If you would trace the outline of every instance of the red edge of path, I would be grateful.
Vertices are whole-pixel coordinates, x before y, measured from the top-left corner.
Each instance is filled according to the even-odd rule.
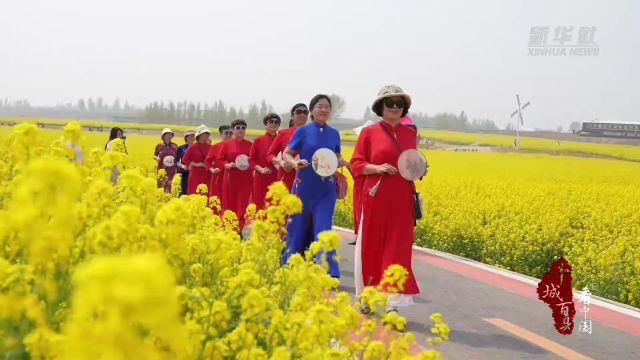
[[[534,285],[477,267],[458,261],[440,256],[417,249],[413,249],[413,258],[465,276],[528,298],[534,299],[538,300],[536,289]],[[636,336],[640,336],[640,319],[591,303],[589,306],[588,319],[600,322],[609,326]],[[354,234],[344,231],[339,232],[352,238]],[[576,297],[574,295],[574,303],[578,304]]]

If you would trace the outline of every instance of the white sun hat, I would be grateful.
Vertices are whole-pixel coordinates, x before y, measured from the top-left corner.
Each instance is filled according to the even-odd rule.
[[[173,131],[169,128],[164,128],[161,133],[161,138],[163,138],[165,134],[170,133],[175,135]]]
[[[211,134],[211,132],[206,125],[200,125],[197,129],[196,133],[196,137],[198,137],[202,134],[204,133],[208,133]]]

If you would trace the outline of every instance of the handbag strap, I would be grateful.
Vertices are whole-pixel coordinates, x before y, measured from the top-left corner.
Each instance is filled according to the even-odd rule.
[[[402,153],[402,150],[397,140],[391,133],[382,123],[383,122],[379,122],[379,124],[381,127],[385,132],[391,139],[395,145],[399,153]]]
[[[397,140],[391,133],[382,123],[383,122],[379,122],[379,124],[381,127],[385,132],[391,139],[396,146],[397,149],[400,155],[402,152],[402,150]],[[406,180],[408,181],[413,184],[413,181]],[[415,189],[414,192],[415,194]]]

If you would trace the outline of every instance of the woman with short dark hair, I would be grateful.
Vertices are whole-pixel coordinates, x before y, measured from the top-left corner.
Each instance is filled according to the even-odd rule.
[[[231,139],[222,143],[219,151],[216,157],[216,167],[224,169],[223,179],[222,196],[222,207],[223,211],[229,210],[234,212],[237,216],[239,221],[239,227],[238,232],[241,233],[244,227],[246,209],[249,203],[252,191],[252,177],[251,166],[249,158],[252,142],[245,139],[247,125],[244,119],[237,119],[231,122],[231,130],[233,135]],[[243,163],[242,159],[246,159],[246,163]]]
[[[287,229],[286,245],[282,257],[282,262],[286,264],[290,256],[296,253],[303,254],[313,241],[317,241],[318,233],[332,229],[332,221],[337,197],[335,176],[324,178],[314,172],[313,168],[309,166],[315,151],[321,148],[327,148],[333,151],[338,158],[339,166],[343,166],[347,163],[341,159],[340,134],[336,129],[327,124],[331,114],[331,100],[327,95],[319,94],[310,101],[311,117],[312,121],[307,124],[296,129],[284,153],[285,161],[293,168],[297,169],[296,192],[302,202],[302,213],[291,216]],[[335,258],[336,250],[326,252],[326,259],[329,275],[336,278],[340,277],[339,265]],[[324,254],[321,250],[316,256],[316,261],[321,262]],[[300,160],[294,159],[296,155],[300,155]]]
[[[291,118],[289,128],[279,131],[276,137],[270,147],[267,156],[267,161],[272,164],[278,171],[277,180],[282,181],[287,187],[289,191],[291,191],[296,172],[283,158],[283,154],[288,144],[296,129],[297,128],[306,124],[309,112],[305,103],[298,103],[292,107],[290,112]]]
[[[221,204],[223,195],[222,191],[223,179],[224,181],[223,175],[224,169],[215,165],[216,158],[224,142],[231,139],[232,135],[232,131],[230,126],[225,124],[218,127],[219,133],[220,141],[212,145],[205,160],[205,164],[210,173],[209,197],[217,197]]]
[[[250,156],[254,171],[253,180],[252,201],[256,206],[258,210],[265,208],[265,198],[269,186],[273,183],[277,181],[277,171],[273,164],[268,161],[267,157],[269,149],[275,139],[281,123],[281,117],[274,113],[269,113],[263,119],[263,123],[265,127],[265,133],[254,139],[250,152]]]

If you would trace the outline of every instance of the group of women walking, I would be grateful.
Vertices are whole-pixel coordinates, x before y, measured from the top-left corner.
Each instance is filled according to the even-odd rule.
[[[158,169],[165,169],[167,176],[157,185],[170,192],[171,178],[176,172],[182,173],[182,194],[195,194],[202,183],[208,186],[209,196],[216,196],[221,199],[222,209],[234,211],[238,217],[241,231],[244,225],[245,208],[252,201],[259,209],[265,206],[264,199],[268,186],[276,181],[281,181],[302,200],[302,213],[291,216],[287,227],[286,242],[282,255],[282,263],[286,264],[293,254],[303,254],[322,231],[330,230],[337,197],[335,176],[325,177],[318,175],[310,166],[313,154],[319,149],[329,149],[335,153],[338,160],[338,167],[348,167],[354,179],[353,206],[356,237],[355,272],[356,294],[361,293],[365,286],[379,286],[386,268],[395,264],[403,266],[409,273],[402,292],[390,294],[387,311],[397,311],[397,306],[412,305],[412,295],[420,293],[411,266],[414,231],[414,184],[399,175],[398,160],[403,151],[417,147],[417,130],[401,121],[411,107],[411,98],[394,84],[381,88],[371,108],[382,120],[365,128],[360,132],[350,163],[341,157],[341,141],[339,131],[329,125],[332,106],[330,97],[320,94],[312,98],[308,107],[302,103],[292,106],[289,128],[279,131],[281,120],[277,113],[264,116],[265,133],[251,141],[245,139],[247,124],[242,118],[219,128],[220,141],[212,146],[208,127],[204,126],[183,132],[185,145],[178,146],[172,142],[173,132],[167,128],[161,133],[162,142],[156,146],[154,155],[158,163]],[[340,270],[334,249],[326,254],[329,275],[340,278]],[[362,312],[371,310],[363,306]]]

